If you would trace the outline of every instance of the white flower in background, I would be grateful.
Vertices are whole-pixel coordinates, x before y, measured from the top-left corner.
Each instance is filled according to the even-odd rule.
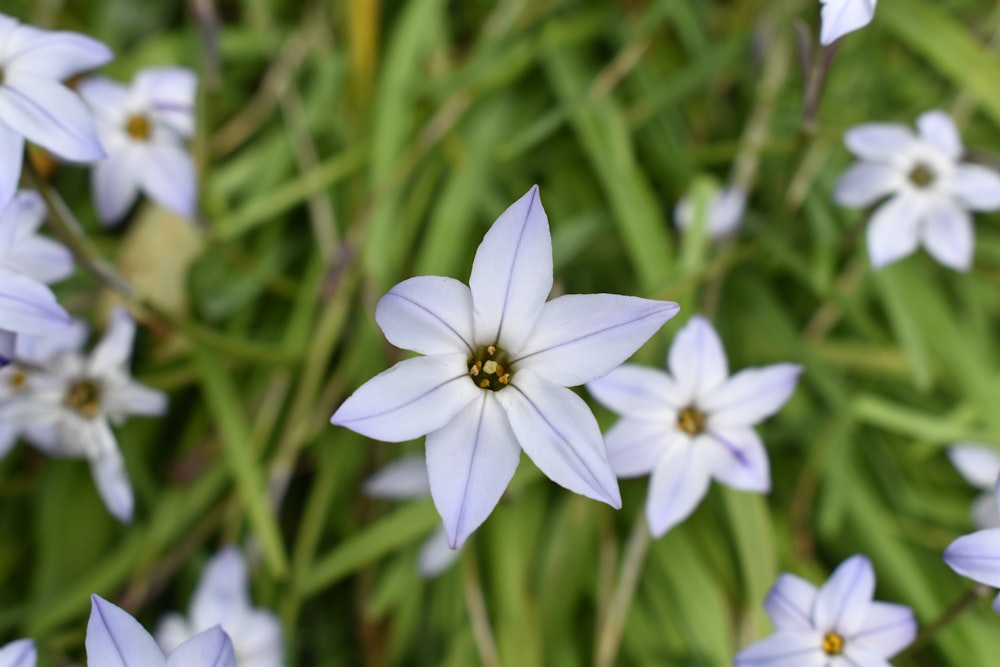
[[[0,14],[0,206],[4,205],[15,193],[22,169],[25,139],[37,144],[64,159],[79,162],[90,162],[104,157],[90,111],[77,94],[64,85],[63,81],[79,73],[99,67],[110,61],[113,55],[109,48],[94,39],[75,33],[47,31],[24,25],[9,16]]]
[[[34,642],[30,639],[20,639],[9,643],[0,648],[0,667],[35,667],[37,658],[37,652]]]
[[[133,509],[133,494],[122,456],[110,425],[119,424],[129,415],[159,416],[166,411],[166,395],[136,382],[129,375],[129,366],[136,324],[124,308],[118,308],[112,314],[108,331],[89,356],[84,356],[78,347],[70,347],[70,343],[79,341],[78,330],[67,333],[65,338],[42,342],[40,346],[52,356],[41,366],[32,368],[28,376],[32,380],[31,390],[15,400],[8,401],[0,406],[0,420],[23,427],[32,445],[53,456],[87,458],[99,492],[110,512],[121,521],[130,521]]]
[[[948,457],[961,475],[974,487],[985,492],[974,501],[972,508],[972,518],[977,527],[984,529],[991,528],[1000,528],[1000,513],[994,488],[1000,473],[1000,453],[995,449],[984,444],[974,443],[957,443],[948,449]]]
[[[70,317],[58,303],[54,294],[44,283],[57,281],[72,272],[72,260],[64,247],[35,233],[46,211],[36,193],[23,190],[0,207],[0,366],[10,361],[14,353],[16,334],[42,337],[69,325]]]
[[[606,434],[608,457],[617,475],[624,478],[651,474],[645,513],[653,536],[658,537],[689,516],[704,496],[713,478],[734,489],[763,493],[770,490],[769,464],[765,447],[752,426],[778,411],[794,391],[802,366],[786,363],[746,369],[729,378],[727,357],[717,334],[707,319],[695,315],[676,336],[668,354],[669,374],[656,368],[625,364],[586,386],[599,402],[623,416]]]
[[[767,613],[775,628],[773,635],[746,648],[733,659],[736,667],[888,667],[888,659],[912,643],[916,635],[916,622],[911,608],[901,605],[873,601],[875,579],[872,565],[865,556],[856,555],[843,562],[819,590],[805,579],[789,574],[782,574],[770,591],[764,603]]]
[[[746,203],[746,192],[736,185],[717,190],[708,202],[707,221],[707,236],[712,239],[721,239],[731,235],[736,232],[742,220]],[[674,212],[674,219],[677,227],[684,230],[690,227],[694,218],[694,203],[690,197],[684,197],[678,202]]]
[[[914,134],[907,126],[888,123],[868,123],[848,129],[844,137],[847,148],[860,159],[842,175],[835,187],[834,200],[843,206],[859,208],[870,206],[883,197],[891,197],[872,213],[867,229],[868,252],[873,266],[878,268],[912,254],[920,244],[940,263],[957,270],[969,270],[973,260],[974,231],[970,211],[990,211],[1000,209],[1000,175],[985,166],[959,162],[964,149],[957,129],[948,113],[936,110],[922,113],[917,119],[918,135]]]
[[[551,236],[536,186],[499,216],[476,251],[469,287],[452,278],[431,276],[411,278],[395,286],[379,302],[375,316],[390,343],[428,356],[405,359],[360,387],[335,413],[330,421],[381,441],[406,441],[426,434],[426,457],[432,497],[444,522],[452,548],[458,548],[495,507],[517,468],[522,448],[547,477],[571,490],[620,508],[620,494],[596,420],[586,402],[568,388],[600,377],[625,360],[679,310],[675,303],[608,294],[568,295],[545,301],[553,284]]]
[[[821,35],[820,40],[823,45],[829,45],[844,35],[865,26],[871,22],[875,12],[877,0],[820,0],[822,5],[821,22]]]
[[[96,595],[92,595],[92,608],[86,632],[86,649],[89,667],[236,667],[232,644],[225,632],[218,626],[209,629],[183,644],[166,657],[152,637],[132,616],[120,608]]]
[[[1000,528],[990,528],[957,538],[948,546],[943,555],[945,563],[958,573],[980,583],[995,588],[1000,588]],[[994,500],[997,504],[997,511],[1000,512],[1000,479],[996,479],[994,490]],[[1000,615],[1000,594],[994,599],[993,610]]]
[[[121,221],[141,191],[156,203],[179,216],[189,219],[195,216],[197,189],[194,163],[185,146],[194,129],[194,106],[198,79],[192,71],[178,67],[147,68],[137,74],[129,88],[103,77],[88,78],[79,84],[80,93],[95,112],[99,135],[108,157],[94,166],[91,179],[92,194],[99,219],[106,225]]]
[[[407,500],[431,497],[431,488],[424,456],[418,454],[403,457],[384,466],[380,469],[365,482],[363,489],[367,496],[394,500]],[[418,559],[418,573],[425,578],[433,578],[445,571],[454,564],[460,554],[460,550],[452,549],[449,545],[447,533],[442,525],[435,530],[422,546]]]
[[[193,596],[187,618],[177,613],[170,613],[162,619],[156,630],[156,641],[163,650],[170,653],[195,636],[215,626],[220,626],[231,639],[237,667],[282,667],[284,663],[284,650],[283,631],[277,616],[267,609],[252,607],[248,591],[248,573],[242,554],[234,547],[226,547],[215,555],[206,565]]]

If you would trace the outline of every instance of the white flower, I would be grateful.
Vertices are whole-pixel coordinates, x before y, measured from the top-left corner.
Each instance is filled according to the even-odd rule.
[[[163,618],[157,628],[156,639],[162,649],[169,653],[196,635],[219,625],[231,638],[237,667],[282,667],[284,650],[282,627],[276,615],[269,610],[252,607],[248,593],[248,574],[242,554],[234,547],[227,547],[214,556],[205,567],[191,601],[188,618],[172,612]]]
[[[972,508],[972,518],[977,527],[984,529],[993,528],[1000,528],[1000,512],[997,507],[997,500],[994,487],[1000,474],[1000,454],[995,449],[984,444],[974,443],[957,443],[948,449],[949,458],[958,471],[971,485],[985,492],[974,501]]]
[[[951,118],[945,112],[936,110],[922,113],[917,120],[919,137],[904,125],[884,123],[868,123],[851,128],[845,132],[845,144],[861,161],[852,166],[839,178],[833,197],[839,204],[850,207],[868,207],[882,197],[892,195],[890,199],[875,210],[868,224],[867,241],[869,255],[874,267],[878,268],[913,253],[921,243],[940,264],[959,270],[967,270],[972,264],[974,237],[973,224],[968,211],[990,211],[1000,208],[1000,175],[985,166],[958,162],[964,150],[959,134]]]
[[[20,639],[9,643],[0,648],[0,667],[35,667],[37,658],[37,653],[34,642],[29,639]]]
[[[888,659],[913,642],[916,634],[916,624],[911,608],[901,605],[873,601],[875,579],[870,560],[857,554],[843,562],[819,590],[807,581],[791,574],[782,574],[769,593],[764,603],[767,613],[775,627],[775,634],[746,648],[734,658],[734,667],[888,667]]]
[[[432,496],[425,458],[418,454],[403,457],[384,466],[380,469],[365,482],[363,489],[367,496],[397,500],[419,499]],[[418,558],[418,573],[425,578],[434,578],[452,566],[460,554],[460,550],[450,548],[447,533],[442,525],[435,530],[422,546]]]
[[[820,42],[824,45],[829,45],[844,35],[867,25],[872,20],[876,7],[877,0],[820,0],[822,4],[822,21]]]
[[[721,239],[731,235],[738,229],[743,216],[746,203],[746,192],[738,186],[733,185],[716,191],[709,201],[707,215],[707,235],[713,239]],[[676,226],[683,230],[689,228],[693,221],[694,207],[690,197],[685,197],[680,200],[675,208],[674,217]]]
[[[427,463],[433,500],[444,521],[452,548],[459,547],[495,507],[517,467],[522,449],[548,477],[568,489],[619,507],[621,498],[597,423],[586,402],[568,388],[600,377],[626,359],[679,309],[672,303],[609,294],[567,295],[545,302],[553,283],[551,241],[547,219],[536,186],[499,216],[477,250],[468,287],[452,278],[430,276],[411,278],[396,286],[379,301],[375,316],[386,338],[396,346],[426,355],[402,361],[360,387],[333,415],[331,422],[383,441],[406,441],[426,434]]]
[[[994,588],[1000,588],[1000,528],[990,528],[959,537],[948,546],[943,555],[945,563],[958,573],[973,580]],[[996,511],[1000,512],[1000,477],[994,481],[994,501],[997,505]],[[994,599],[993,608],[994,612],[1000,615],[1000,594]]]
[[[130,521],[133,509],[133,495],[124,462],[111,428],[130,415],[158,416],[166,411],[166,395],[133,381],[128,370],[136,324],[123,308],[114,310],[107,333],[87,358],[80,353],[81,340],[79,327],[56,335],[55,339],[36,342],[35,360],[42,360],[42,365],[18,364],[0,374],[0,387],[12,385],[12,374],[28,368],[29,390],[17,395],[0,406],[0,420],[23,428],[30,443],[50,455],[88,459],[99,492],[110,512],[119,520]]]
[[[91,113],[79,97],[62,83],[73,75],[99,67],[112,59],[113,53],[100,42],[76,33],[46,31],[23,25],[11,17],[0,14],[0,207],[15,194],[23,163],[24,141],[28,139],[67,160],[89,162],[102,158],[104,154],[98,141]]]
[[[148,632],[130,615],[120,608],[96,595],[92,595],[92,609],[86,632],[86,649],[89,667],[236,667],[232,644],[225,632],[217,625],[191,639],[170,653],[169,658],[165,658],[163,653]]]
[[[91,77],[79,84],[80,93],[95,112],[101,141],[108,157],[94,166],[91,179],[92,193],[99,219],[106,224],[118,222],[123,218],[141,191],[164,208],[184,218],[194,218],[197,194],[196,176],[194,164],[184,145],[194,130],[194,105],[198,78],[190,70],[177,67],[147,68],[138,73],[129,88],[103,77]]]
[[[60,279],[72,271],[72,261],[63,247],[35,234],[44,212],[44,208],[34,192],[20,192],[0,207],[0,367],[13,357],[16,334],[35,336],[47,335],[67,326],[70,321],[69,315],[58,303],[54,294],[44,283]],[[0,140],[3,132],[0,121]]]
[[[597,400],[623,417],[606,434],[609,459],[619,477],[651,476],[645,512],[651,533],[658,537],[689,516],[704,496],[712,478],[735,489],[762,493],[770,490],[769,464],[765,447],[752,426],[778,411],[794,391],[802,367],[787,363],[746,369],[728,378],[728,362],[719,337],[707,319],[696,315],[677,335],[668,354],[669,374],[656,368],[627,364],[586,385]]]

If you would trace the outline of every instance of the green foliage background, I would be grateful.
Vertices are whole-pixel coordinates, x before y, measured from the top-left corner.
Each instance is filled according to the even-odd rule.
[[[475,665],[589,665],[603,633],[632,527],[642,512],[646,480],[623,481],[621,512],[566,492],[543,478],[526,458],[500,507],[470,541],[459,566],[429,583],[416,577],[415,553],[438,520],[430,502],[395,504],[363,498],[359,484],[382,463],[423,446],[372,443],[327,421],[348,393],[402,356],[382,339],[372,317],[377,298],[393,284],[416,273],[467,278],[475,247],[496,215],[536,182],[553,229],[557,291],[627,293],[678,301],[683,309],[636,357],[658,365],[684,318],[703,311],[718,325],[734,368],[791,360],[806,365],[797,394],[781,413],[759,428],[772,456],[774,491],[766,498],[715,487],[691,519],[648,548],[628,610],[617,665],[727,666],[737,649],[771,631],[760,602],[780,570],[821,581],[843,558],[862,551],[874,561],[879,599],[910,604],[925,628],[970,588],[939,556],[951,539],[970,531],[969,504],[974,495],[943,456],[947,444],[964,439],[1000,444],[996,334],[1000,312],[1000,233],[995,215],[977,215],[976,262],[969,275],[943,269],[922,253],[873,274],[864,251],[864,212],[840,209],[829,198],[835,178],[852,161],[840,142],[845,127],[871,120],[911,123],[920,112],[939,107],[954,113],[976,160],[1000,165],[999,6],[986,0],[881,0],[874,23],[842,41],[813,122],[806,118],[794,25],[802,21],[815,53],[819,6],[815,0],[424,0],[12,1],[2,11],[38,25],[77,30],[104,40],[119,54],[106,72],[123,80],[148,64],[185,64],[202,73],[198,137],[204,250],[185,279],[192,309],[144,334],[135,365],[140,380],[171,391],[172,409],[163,420],[133,420],[117,431],[137,493],[136,523],[121,527],[103,510],[83,462],[45,459],[22,446],[0,463],[0,637],[36,636],[45,666],[83,660],[83,635],[92,591],[122,603],[151,628],[161,611],[185,607],[202,565],[218,546],[237,539],[255,544],[254,600],[279,612],[286,626],[290,665]],[[711,246],[699,233],[680,237],[670,223],[678,196],[734,175],[753,186],[744,231],[733,241]],[[894,661],[897,665],[994,665],[1000,625],[985,599],[934,636]],[[66,167],[52,179],[111,261],[129,233],[97,229],[83,169]],[[96,314],[101,285],[83,271],[57,291],[76,314]],[[189,342],[180,355],[162,352],[170,333]],[[214,5],[220,23],[213,29],[204,11]]]

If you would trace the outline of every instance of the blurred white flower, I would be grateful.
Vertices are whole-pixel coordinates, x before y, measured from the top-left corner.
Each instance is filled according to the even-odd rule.
[[[843,562],[819,589],[804,579],[790,574],[782,574],[769,592],[764,604],[768,615],[775,628],[775,634],[746,648],[733,659],[736,667],[889,667],[888,659],[912,643],[916,635],[916,623],[912,610],[907,606],[873,601],[875,581],[872,565],[866,557],[857,554]]]
[[[133,495],[127,472],[110,424],[122,423],[128,415],[158,416],[165,412],[167,405],[164,393],[135,382],[130,376],[129,367],[136,324],[124,308],[113,311],[107,332],[88,357],[81,353],[82,339],[80,327],[72,327],[47,339],[25,344],[27,358],[0,373],[0,391],[8,392],[9,400],[0,403],[0,420],[23,431],[32,445],[53,456],[88,459],[99,492],[110,512],[121,521],[130,521],[133,509]]]
[[[948,451],[948,457],[961,475],[974,487],[985,492],[974,500],[972,508],[972,518],[977,527],[984,529],[991,528],[1000,528],[1000,512],[997,507],[997,499],[993,491],[1000,473],[1000,453],[995,449],[984,444],[964,442],[951,446]]]
[[[587,384],[587,388],[599,402],[623,416],[606,434],[608,457],[617,475],[624,478],[651,474],[645,513],[652,535],[658,537],[689,516],[704,496],[713,478],[735,489],[762,493],[770,490],[769,463],[766,450],[753,426],[778,411],[793,393],[802,367],[788,363],[746,369],[729,378],[727,358],[719,337],[707,319],[695,315],[676,336],[668,354],[669,374],[656,368],[626,364]]]
[[[169,653],[188,640],[214,626],[220,626],[231,637],[237,667],[284,667],[283,631],[279,619],[271,610],[252,607],[248,591],[249,585],[246,564],[240,551],[232,546],[221,550],[206,564],[191,601],[187,618],[178,613],[167,614],[160,622],[156,631],[156,639],[162,649]]]
[[[37,653],[35,645],[31,639],[19,639],[11,642],[0,648],[0,667],[35,667],[37,658]]]
[[[382,467],[365,482],[363,489],[367,496],[395,500],[405,500],[426,498],[431,496],[431,489],[424,456],[418,454],[405,456]],[[425,578],[433,578],[445,571],[454,564],[460,554],[460,549],[452,549],[449,545],[447,534],[443,525],[438,527],[424,543],[418,556],[418,573]]]
[[[141,191],[156,203],[179,216],[190,219],[195,215],[197,188],[194,162],[184,146],[193,133],[197,77],[191,70],[178,67],[147,68],[138,73],[129,88],[103,77],[90,77],[79,84],[80,93],[95,112],[99,135],[108,157],[94,166],[91,178],[92,194],[99,219],[108,225],[121,221]]]
[[[46,211],[36,193],[23,190],[0,207],[0,366],[10,361],[14,353],[16,335],[41,336],[55,332],[69,325],[70,317],[58,303],[54,294],[44,283],[59,280],[72,272],[72,259],[62,246],[35,233]]]
[[[707,215],[707,235],[712,239],[721,239],[731,235],[736,232],[742,220],[746,204],[746,192],[738,186],[733,185],[716,191],[709,201]],[[683,230],[688,228],[692,224],[694,215],[694,204],[690,197],[683,197],[675,207],[674,220],[677,227]]]
[[[957,538],[945,550],[943,558],[947,565],[960,574],[985,585],[995,588],[1000,588],[1000,528],[990,528]],[[1000,479],[996,479],[994,489],[994,500],[997,504],[997,511],[1000,512]],[[1000,594],[994,599],[993,608],[994,612],[1000,615]]]
[[[865,26],[871,22],[875,12],[877,0],[820,0],[822,7],[821,35],[820,40],[823,45],[829,45],[844,35]]]
[[[92,608],[87,628],[85,643],[89,667],[237,667],[230,638],[218,625],[199,634],[169,653],[169,657],[165,657],[159,646],[145,629],[129,614],[120,608],[96,595],[92,595]]]
[[[969,270],[973,260],[974,231],[970,211],[989,211],[1000,209],[1000,175],[985,166],[958,162],[964,150],[956,126],[947,113],[937,110],[922,113],[917,120],[919,136],[903,125],[886,123],[868,123],[848,129],[844,137],[847,148],[861,160],[850,167],[839,179],[834,192],[835,201],[844,206],[860,208],[870,206],[886,195],[892,197],[873,212],[867,228],[868,251],[873,266],[878,268],[911,254],[922,244],[939,263],[957,270]]]
[[[411,278],[395,286],[379,301],[375,317],[390,343],[428,356],[405,359],[361,386],[332,416],[331,422],[383,441],[406,441],[426,434],[427,464],[432,497],[444,522],[452,548],[458,548],[494,509],[515,471],[522,448],[548,478],[571,490],[620,508],[620,494],[596,420],[586,402],[568,388],[600,377],[624,361],[679,310],[675,303],[608,294],[568,295],[545,301],[553,284],[551,240],[547,218],[535,186],[495,221],[475,253],[469,287],[452,278],[431,276]]]
[[[113,53],[102,43],[77,33],[47,31],[24,25],[9,16],[0,14],[0,206],[5,205],[15,193],[22,169],[25,139],[43,147],[60,157],[71,161],[88,162],[102,158],[104,154],[97,137],[91,113],[76,93],[64,85],[63,81],[78,73],[99,67],[112,59]]]

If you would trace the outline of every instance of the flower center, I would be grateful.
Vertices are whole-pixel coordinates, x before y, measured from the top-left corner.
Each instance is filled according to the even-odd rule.
[[[476,353],[469,361],[469,374],[475,384],[480,388],[498,391],[509,384],[511,376],[509,370],[503,365],[507,363],[505,353],[492,344],[478,349]]]
[[[19,368],[10,375],[9,384],[12,389],[16,391],[21,391],[26,387],[28,379],[28,373],[23,369]]]
[[[64,405],[85,417],[90,418],[95,417],[101,411],[101,398],[102,388],[98,381],[90,379],[79,379],[70,384],[64,399]]]
[[[700,434],[704,429],[706,419],[704,413],[691,405],[680,412],[677,421],[677,427],[688,434],[694,436]]]
[[[821,645],[824,652],[828,655],[832,656],[839,655],[843,652],[844,646],[844,638],[840,635],[834,632],[828,632],[824,637]]]
[[[935,174],[926,164],[919,163],[909,172],[908,177],[912,184],[921,189],[929,187],[934,181],[936,177]]]
[[[152,124],[148,116],[141,114],[131,114],[126,121],[125,128],[128,135],[133,139],[137,141],[147,141],[151,138],[152,130]]]

